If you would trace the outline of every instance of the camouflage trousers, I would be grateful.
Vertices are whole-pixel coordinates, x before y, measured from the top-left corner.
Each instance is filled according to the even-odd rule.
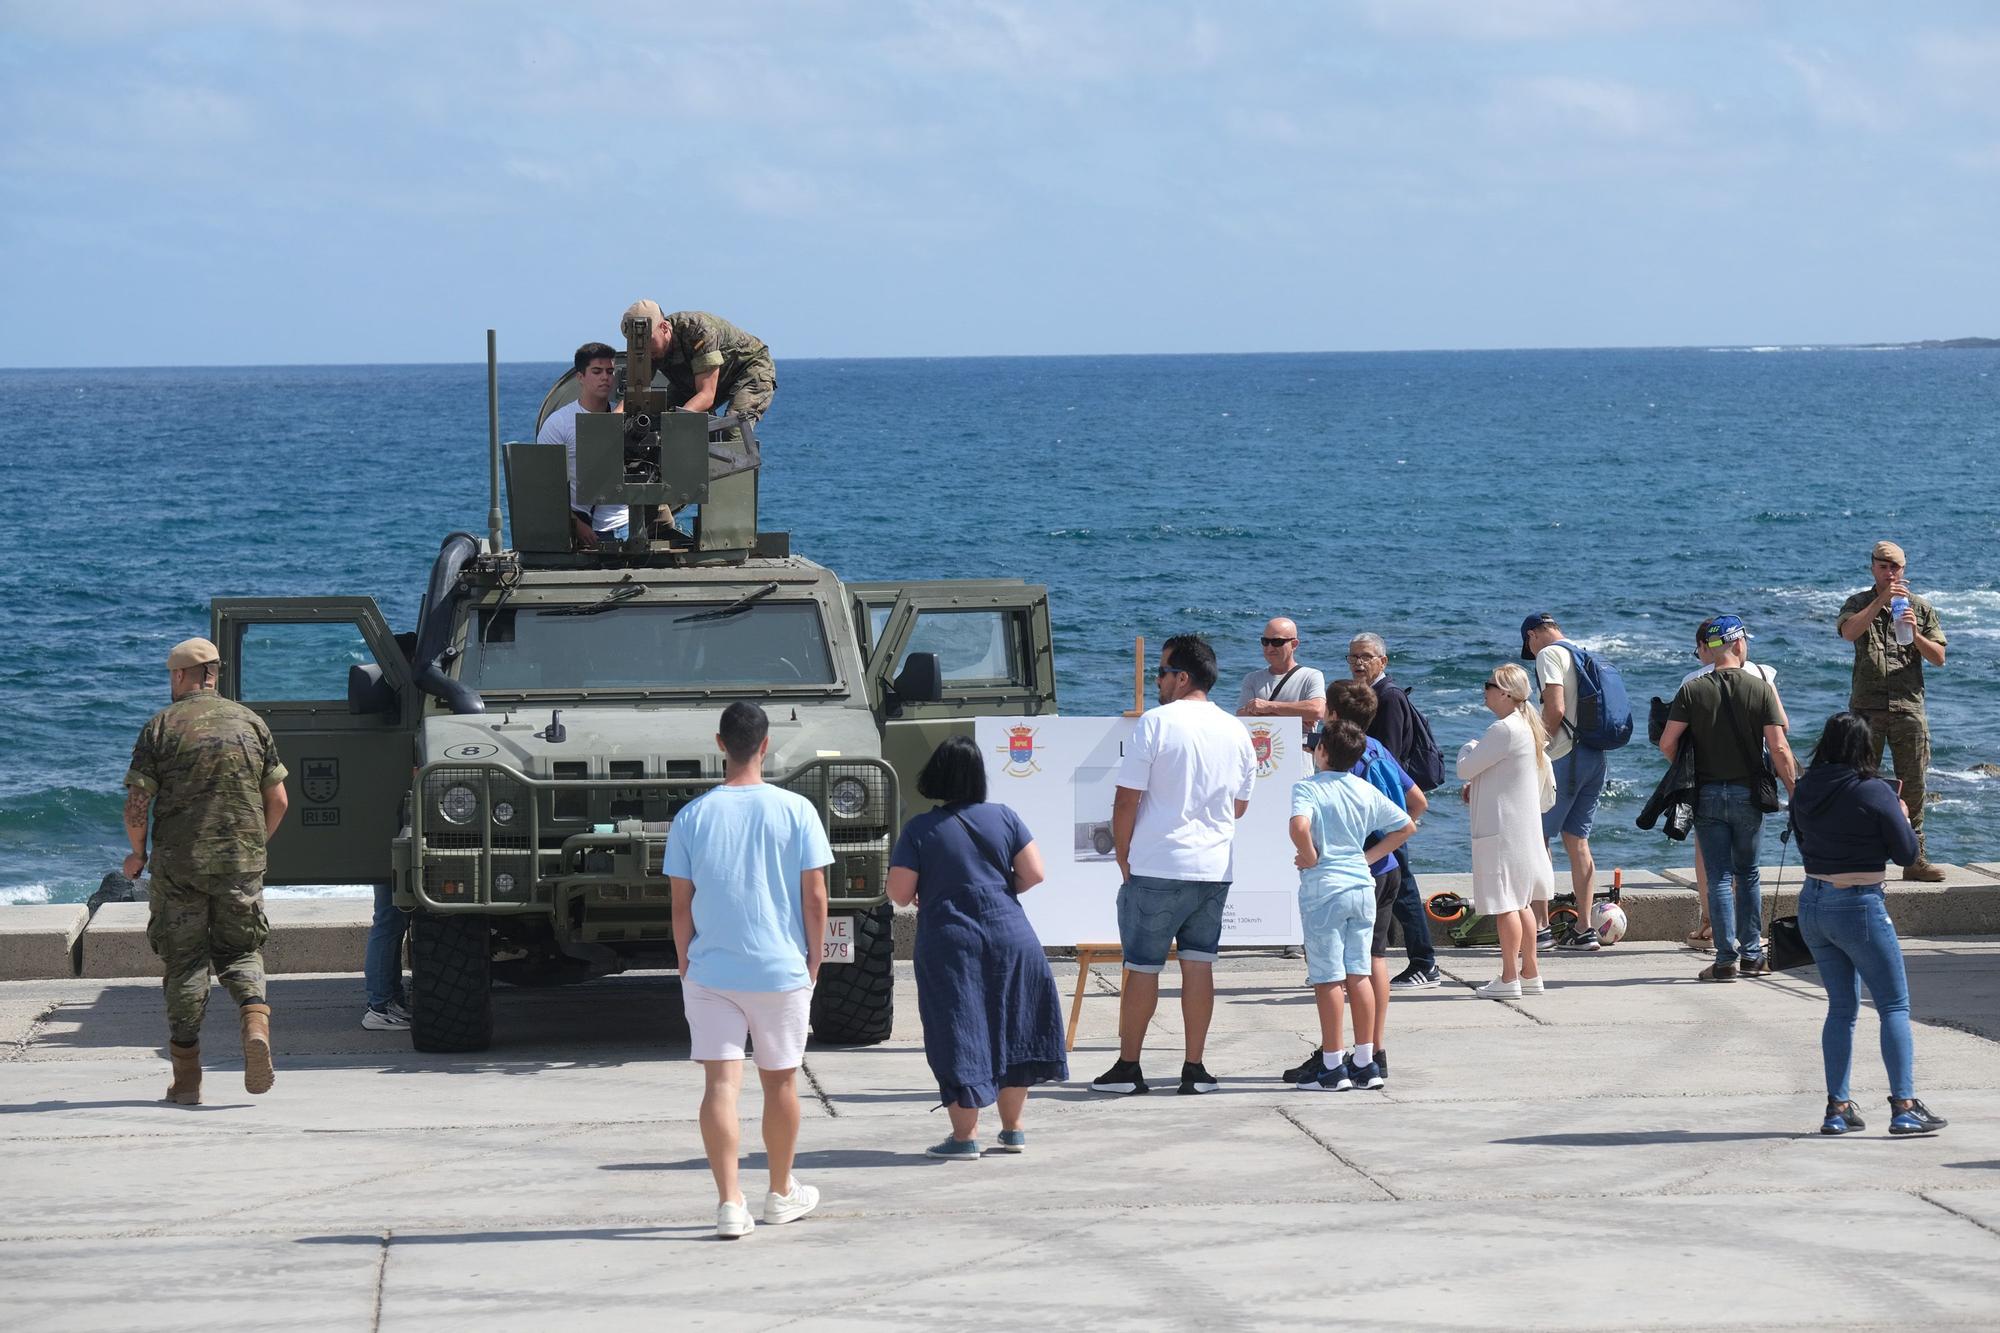
[[[731,384],[726,404],[719,402],[713,410],[717,413],[727,412],[756,423],[768,411],[776,390],[775,368],[766,356],[744,366]],[[761,465],[761,449],[745,438],[740,427],[732,427],[723,437],[710,441],[711,479],[731,476]]]
[[[1879,766],[1885,745],[1893,761],[1893,774],[1902,784],[1902,798],[1907,806],[1912,829],[1918,836],[1921,857],[1926,791],[1926,773],[1932,756],[1926,717],[1920,713],[1870,710],[1862,713],[1869,725],[1875,741],[1876,759]]]
[[[269,935],[261,873],[169,874],[156,869],[151,880],[147,943],[164,964],[164,990],[171,1040],[184,1046],[197,1043],[210,990],[210,967],[239,1005],[265,1002],[265,973],[260,948]]]

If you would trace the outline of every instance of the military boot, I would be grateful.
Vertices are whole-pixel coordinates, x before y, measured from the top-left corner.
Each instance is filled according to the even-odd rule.
[[[241,1022],[245,1089],[253,1095],[269,1091],[275,1080],[270,1041],[270,1007],[263,1003],[251,1003],[241,1007]]]
[[[170,1041],[169,1050],[173,1079],[162,1100],[171,1103],[188,1106],[199,1105],[202,1074],[198,1043],[186,1046]]]

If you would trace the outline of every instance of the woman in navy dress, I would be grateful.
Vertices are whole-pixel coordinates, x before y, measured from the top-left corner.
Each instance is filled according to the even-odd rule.
[[[914,962],[927,1057],[951,1120],[952,1136],[927,1150],[930,1157],[976,1161],[983,1153],[977,1138],[980,1109],[997,1101],[1002,1125],[995,1151],[1018,1154],[1026,1148],[1022,1120],[1029,1086],[1068,1078],[1061,1001],[1043,949],[1017,898],[1045,878],[1041,855],[1023,821],[1007,806],[989,802],[982,754],[970,737],[954,736],[937,747],[917,781],[918,793],[940,804],[908,821],[894,849],[887,893],[897,905],[920,904]]]

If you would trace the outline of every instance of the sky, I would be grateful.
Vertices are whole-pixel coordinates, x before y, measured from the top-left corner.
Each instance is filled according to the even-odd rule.
[[[1344,0],[1338,3],[862,0],[708,5],[335,0],[0,0],[0,367],[477,361],[494,326],[504,360],[558,360],[590,337],[616,341],[617,315],[635,297],[721,313],[765,339],[779,358],[1833,343],[2000,334],[2000,5],[1696,0]]]

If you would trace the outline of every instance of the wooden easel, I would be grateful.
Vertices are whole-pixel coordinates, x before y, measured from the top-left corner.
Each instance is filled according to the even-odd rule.
[[[1145,641],[1144,636],[1135,636],[1135,647],[1134,704],[1132,708],[1124,713],[1124,717],[1139,717],[1145,712],[1145,680],[1146,664]]]
[[[1092,968],[1096,963],[1123,962],[1122,946],[1115,943],[1081,943],[1076,946],[1077,981],[1073,996],[1066,1038],[1066,1050],[1073,1050],[1083,1002]],[[1168,961],[1178,962],[1177,949],[1169,946]],[[1130,974],[1128,970],[1121,970],[1121,992],[1124,977]]]

